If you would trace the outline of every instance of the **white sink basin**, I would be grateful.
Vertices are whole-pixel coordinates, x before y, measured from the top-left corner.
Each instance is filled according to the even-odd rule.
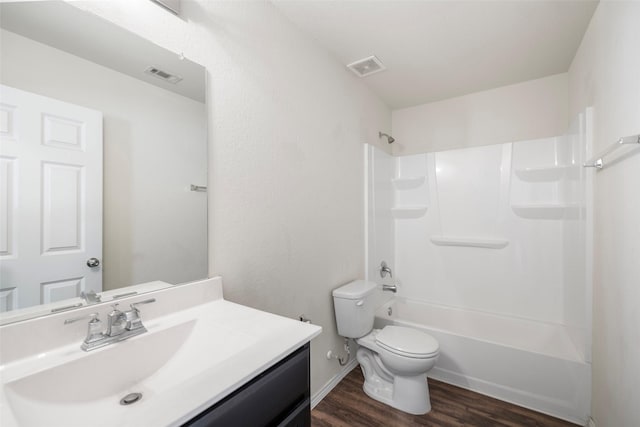
[[[104,399],[116,399],[118,395],[141,384],[157,372],[175,357],[193,331],[195,321],[192,320],[151,334],[147,333],[136,340],[131,339],[88,354],[84,357],[64,363],[11,382],[6,385],[6,394],[14,409],[21,408],[15,412],[18,418],[28,417],[30,413],[37,413],[40,404],[85,404]]]
[[[234,304],[220,299],[144,322],[149,332],[87,353],[80,349],[81,336],[77,343],[54,349],[35,357],[30,357],[2,366],[2,393],[0,397],[0,423],[3,427],[16,426],[146,426],[179,425],[213,404],[320,332],[320,328]],[[142,393],[142,399],[128,406],[120,405],[120,399],[133,392]],[[160,292],[155,298],[163,298]]]

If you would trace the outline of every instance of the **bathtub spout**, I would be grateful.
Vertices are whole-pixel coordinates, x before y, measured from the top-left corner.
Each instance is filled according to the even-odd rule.
[[[397,292],[397,285],[389,285],[385,284],[383,285],[382,286],[382,290],[385,291],[389,291],[395,293]]]

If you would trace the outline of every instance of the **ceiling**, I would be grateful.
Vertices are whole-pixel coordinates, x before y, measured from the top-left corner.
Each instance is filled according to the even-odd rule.
[[[543,77],[567,71],[598,3],[597,0],[510,0],[496,1],[474,0],[470,1],[344,0],[271,0],[295,24],[335,55],[344,65],[375,54],[388,69],[364,78],[364,82],[392,109],[398,109]]]

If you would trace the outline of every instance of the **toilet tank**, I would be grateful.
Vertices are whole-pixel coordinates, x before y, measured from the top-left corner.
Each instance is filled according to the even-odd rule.
[[[338,331],[339,335],[346,338],[359,338],[369,333],[373,328],[375,312],[373,293],[377,285],[375,283],[362,280],[356,280],[338,288],[333,291],[334,307]]]

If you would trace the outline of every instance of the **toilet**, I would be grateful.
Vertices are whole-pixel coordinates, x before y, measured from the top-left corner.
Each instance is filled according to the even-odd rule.
[[[386,326],[381,329],[373,329],[375,313],[374,293],[377,284],[362,280],[356,280],[334,290],[333,295],[338,334],[343,337],[355,339],[359,347],[356,357],[361,367],[365,380],[363,387],[364,392],[372,398],[407,413],[419,415],[428,413],[431,409],[426,373],[434,366],[439,354],[439,345],[436,339],[421,331],[411,328],[396,326]]]

